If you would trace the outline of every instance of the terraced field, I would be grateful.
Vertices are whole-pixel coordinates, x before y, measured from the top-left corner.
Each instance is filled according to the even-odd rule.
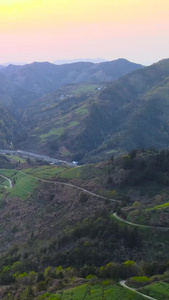
[[[7,177],[11,180],[13,184],[13,188],[8,191],[11,197],[12,196],[16,196],[22,199],[24,199],[28,197],[35,189],[38,185],[38,182],[33,177],[29,175],[27,176],[17,170],[12,170],[0,169],[0,175],[3,175]],[[6,180],[3,184],[5,186],[6,184]]]

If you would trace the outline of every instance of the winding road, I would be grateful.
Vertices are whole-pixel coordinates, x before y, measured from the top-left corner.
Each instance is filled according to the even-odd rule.
[[[135,223],[130,222],[123,219],[116,214],[118,213],[113,213],[113,216],[118,220],[129,225],[142,228],[147,228],[156,229],[164,231],[168,231],[169,229],[168,227],[161,227],[155,226],[143,225]]]
[[[147,295],[143,294],[139,292],[134,288],[132,288],[126,285],[126,280],[124,280],[119,282],[121,286],[126,288],[132,291],[133,291],[138,294],[148,299],[154,300],[158,300]]]
[[[11,187],[13,187],[12,182],[10,179],[5,176],[1,175],[0,176],[1,177],[2,177],[7,180],[9,181],[9,188],[13,188]],[[8,187],[5,186],[5,188],[8,188]]]
[[[60,184],[74,188],[75,188],[89,194],[98,198],[101,198],[102,199],[111,201],[120,203],[121,205],[122,201],[114,199],[109,198],[96,194],[85,189],[69,183],[59,182],[44,180],[36,177],[37,180],[44,182],[52,183],[56,184]]]
[[[122,204],[122,201],[105,197],[94,193],[87,190],[81,187],[68,183],[56,181],[53,181],[39,178],[29,174],[31,176],[36,180],[43,182],[49,183],[57,185],[57,184],[71,187],[82,191],[88,194],[101,199],[106,200],[107,200],[121,204]],[[163,231],[168,231],[169,229],[168,227],[163,227],[153,226],[143,225],[135,223],[130,222],[125,220],[118,216],[116,212],[114,213],[113,214],[114,218],[120,221],[129,225],[141,228],[146,228],[157,229]],[[2,175],[0,175],[2,177],[9,181],[10,187],[11,189],[12,187],[12,181],[8,178]],[[25,173],[24,172],[19,170],[18,172],[26,176],[29,175]]]
[[[122,203],[122,201],[114,199],[109,198],[96,194],[85,189],[75,185],[68,183],[56,181],[47,180],[39,178],[29,174],[29,177],[30,176],[31,176],[37,180],[43,182],[55,184],[58,184],[68,186],[82,191],[86,193],[95,197],[100,198],[104,200],[108,200],[114,202],[116,202],[120,204]],[[22,171],[17,171],[25,175],[26,176],[28,175],[28,174],[27,174]]]
[[[69,183],[62,182],[56,181],[52,181],[39,178],[32,175],[31,176],[36,180],[43,182],[49,183],[57,185],[58,184],[71,187],[82,191],[86,193],[95,197],[100,198],[104,200],[107,200],[119,203],[120,205],[122,202],[122,201],[114,199],[112,199],[99,195],[98,195],[83,188]],[[149,228],[162,230],[166,231],[169,230],[169,228],[165,228],[152,226],[138,224],[127,221],[118,216],[117,213],[113,213],[114,218],[117,219],[117,220],[132,226],[143,228]],[[134,288],[132,288],[126,285],[126,280],[124,280],[119,282],[121,286],[132,291],[133,291],[138,294],[147,299],[154,300],[158,300],[147,295],[143,294],[139,292]],[[9,188],[11,188],[13,187],[11,179],[10,179],[3,175],[0,175],[0,176],[9,181]],[[18,170],[20,173],[26,176],[30,175]],[[60,163],[62,161],[56,160]]]

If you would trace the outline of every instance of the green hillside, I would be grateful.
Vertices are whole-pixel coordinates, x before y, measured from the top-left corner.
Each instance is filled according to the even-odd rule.
[[[19,115],[21,114],[21,110],[29,105],[34,100],[46,94],[53,92],[59,88],[66,85],[81,82],[96,82],[114,80],[137,69],[143,68],[143,66],[128,61],[124,59],[118,59],[118,60],[96,64],[87,62],[82,62],[59,65],[52,64],[48,62],[36,62],[20,66],[11,64],[1,69],[0,70],[0,103],[11,108]]]
[[[131,73],[113,82],[105,83],[84,83],[71,85],[61,88],[53,94],[50,94],[34,102],[30,107],[26,109],[22,115],[23,124],[25,124],[24,130],[16,137],[15,142],[16,147],[28,149],[32,150],[32,144],[34,152],[43,152],[53,156],[62,158],[68,160],[74,160],[83,163],[96,162],[100,160],[106,159],[113,154],[123,153],[135,148],[148,148],[153,147],[158,149],[168,147],[169,139],[168,114],[169,104],[169,67],[168,69],[169,60],[165,60],[146,68]]]
[[[16,113],[14,118],[4,107],[2,110],[2,133],[1,142],[2,148],[8,147],[11,141],[15,149],[24,149],[45,154],[62,159],[70,161],[74,160],[83,163],[90,163],[105,160],[113,154],[115,155],[129,151],[135,148],[148,148],[152,147],[159,149],[168,147],[169,139],[168,114],[169,105],[168,101],[169,89],[169,60],[166,59],[149,67],[143,68],[126,75],[115,81],[85,82],[61,86],[55,86],[56,90],[54,93],[49,81],[45,81],[47,76],[55,78],[55,66],[47,63],[22,66],[8,66],[0,75],[0,101],[9,108]],[[81,69],[86,70],[89,66],[95,69],[102,68],[107,76],[112,70],[113,66],[119,70],[116,63],[124,65],[129,63],[123,60],[117,62],[105,63],[97,65],[93,64],[74,64],[71,66],[56,66],[62,70],[64,76],[67,69],[75,68],[79,73]],[[17,81],[24,75],[25,80],[23,85]],[[39,82],[34,86],[35,75],[39,78]]]
[[[83,145],[80,145],[75,146],[75,142],[76,138],[78,144],[78,138],[77,134],[81,135],[86,125],[87,119],[90,118],[93,100],[99,93],[100,89],[105,88],[106,84],[105,83],[95,84],[85,84],[81,84],[68,86],[60,89],[54,94],[46,96],[39,100],[38,100],[25,110],[22,116],[23,123],[25,128],[21,133],[16,136],[14,143],[17,147],[21,148],[27,147],[27,149],[32,149],[32,145],[35,152],[41,152],[43,147],[43,152],[45,152],[52,156],[63,157],[68,160],[74,159],[72,158],[73,153],[81,152],[85,152],[90,142],[88,142],[82,151]],[[73,144],[76,148],[75,152],[72,148]],[[83,153],[80,155],[83,156]]]
[[[46,295],[36,298],[40,300],[45,299],[51,299],[55,300],[58,299],[69,300],[71,296],[72,300],[77,300],[82,299],[85,297],[86,300],[93,299],[93,300],[98,299],[104,299],[109,300],[113,299],[116,300],[121,299],[140,300],[144,299],[144,297],[135,293],[136,292],[128,291],[124,288],[123,288],[116,284],[112,283],[112,285],[109,281],[98,284],[92,284],[91,286],[89,282],[89,284],[85,284],[72,289],[65,290],[63,293],[53,294],[46,293]]]

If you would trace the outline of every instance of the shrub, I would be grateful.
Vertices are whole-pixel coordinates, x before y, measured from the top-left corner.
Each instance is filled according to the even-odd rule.
[[[44,291],[46,290],[47,286],[46,282],[44,281],[42,281],[38,283],[37,288],[39,292]]]
[[[131,278],[127,280],[127,283],[131,286],[137,288],[143,287],[151,282],[150,278],[149,278],[145,276],[134,276],[136,277],[131,277]]]

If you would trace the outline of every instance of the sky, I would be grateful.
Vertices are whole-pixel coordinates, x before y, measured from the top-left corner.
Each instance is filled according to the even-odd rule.
[[[169,58],[169,0],[83,0],[0,0],[0,64],[11,62],[22,62],[29,63],[35,61],[52,61],[65,59],[68,60],[82,58],[89,58],[93,59],[99,57],[109,60],[113,60],[119,58],[125,58],[133,62],[149,65],[165,58]]]

